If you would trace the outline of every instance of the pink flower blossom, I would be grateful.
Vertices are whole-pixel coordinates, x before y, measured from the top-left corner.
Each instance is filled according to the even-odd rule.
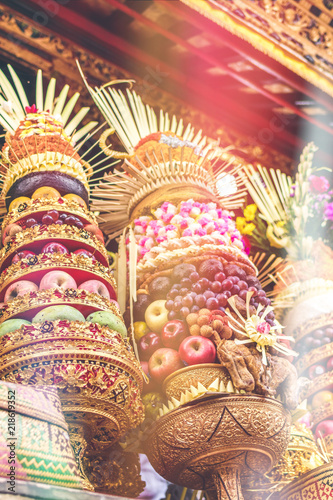
[[[193,234],[192,230],[188,228],[189,229],[186,229],[184,230],[182,235],[185,237],[189,236],[193,236]]]
[[[206,230],[203,228],[199,228],[195,230],[195,234],[199,236],[203,236],[207,234]]]
[[[329,181],[323,176],[317,176],[313,175],[309,177],[310,186],[310,190],[313,192],[326,193],[329,189]]]
[[[328,220],[333,220],[333,202],[326,204],[324,215],[325,213],[325,218]]]
[[[270,330],[270,325],[266,321],[262,321],[257,324],[256,329],[259,333],[266,335],[269,334]]]

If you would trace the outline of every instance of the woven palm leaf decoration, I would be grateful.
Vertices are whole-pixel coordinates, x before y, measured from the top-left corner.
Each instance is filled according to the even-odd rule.
[[[79,67],[83,79],[94,101],[110,127],[110,134],[116,133],[126,152],[122,154],[113,151],[109,153],[116,158],[124,158],[123,164],[111,174],[105,174],[103,179],[92,192],[92,208],[99,212],[102,227],[112,238],[120,234],[125,226],[129,224],[134,208],[151,193],[166,186],[186,185],[206,191],[209,198],[219,201],[221,197],[215,183],[226,178],[232,178],[234,185],[231,195],[223,196],[223,207],[231,210],[240,207],[244,201],[245,189],[242,189],[243,181],[241,177],[235,175],[241,167],[230,153],[228,148],[223,149],[203,135],[200,129],[197,133],[191,123],[185,127],[183,119],[172,118],[161,110],[157,114],[152,107],[144,103],[134,90],[128,89],[124,92],[110,85],[121,82],[117,81],[94,89],[90,86]],[[139,155],[140,146],[151,140],[153,144],[143,155]],[[107,155],[107,148],[103,138],[101,146]]]

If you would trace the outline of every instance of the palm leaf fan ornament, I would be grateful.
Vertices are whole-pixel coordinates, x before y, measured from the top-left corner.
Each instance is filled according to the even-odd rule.
[[[80,124],[89,111],[90,107],[84,107],[70,120],[74,108],[81,94],[77,92],[66,102],[70,87],[66,84],[63,88],[58,96],[56,96],[56,78],[51,78],[47,87],[44,98],[43,85],[43,78],[42,71],[38,69],[36,81],[35,110],[48,112],[54,116],[60,119],[64,127],[64,131],[67,136],[71,136],[72,142],[77,142],[94,129],[99,122],[91,121],[79,129]],[[0,123],[4,129],[13,135],[21,122],[25,117],[27,113],[26,108],[30,109],[29,103],[23,86],[18,76],[12,66],[8,64],[8,68],[13,81],[12,84],[1,69],[0,72],[0,85],[2,93],[0,96]]]
[[[116,169],[113,173],[105,174],[102,180],[94,189],[92,195],[92,208],[100,213],[100,222],[104,231],[109,234],[110,239],[119,235],[130,222],[133,209],[151,193],[163,187],[192,186],[200,189],[207,193],[207,198],[219,201],[224,208],[232,210],[240,207],[244,201],[245,193],[241,176],[236,174],[242,168],[229,153],[229,148],[221,148],[202,134],[202,129],[196,133],[194,128],[190,123],[185,127],[184,122],[160,110],[158,116],[152,107],[144,103],[134,90],[128,89],[124,92],[111,86],[125,81],[115,81],[95,89],[90,87],[78,63],[82,78],[92,98],[110,127],[110,133],[116,133],[126,152],[122,155],[113,151],[109,153],[115,157],[125,159],[120,169]],[[150,140],[150,136],[163,145],[169,147],[166,152],[154,147],[140,157],[137,150],[143,142]],[[216,183],[231,177],[233,181],[233,189],[231,194],[220,196]],[[192,149],[191,157],[186,156],[186,150]],[[174,155],[175,149],[182,150],[179,156]],[[103,141],[104,152],[108,153]]]
[[[89,158],[89,164],[85,159],[99,142],[99,138],[84,154],[77,155],[84,143],[90,139],[105,126],[105,122],[98,126],[98,121],[90,121],[84,125],[82,123],[91,107],[82,107],[78,112],[74,111],[80,96],[78,91],[68,98],[70,88],[67,83],[58,94],[56,90],[56,78],[51,78],[45,89],[43,85],[43,73],[39,69],[36,77],[35,102],[30,106],[24,87],[12,66],[8,65],[11,81],[0,69],[0,124],[6,132],[6,142],[2,157],[1,170],[4,174],[0,180],[0,184],[2,188],[2,198],[4,198],[13,183],[20,177],[39,169],[41,164],[46,161],[58,166],[64,164],[67,172],[77,177],[85,186],[88,193],[99,179],[92,175],[111,168],[116,162],[106,162],[102,151],[96,154],[93,158]],[[55,151],[48,151],[46,135],[54,135],[67,144],[63,152]],[[15,150],[12,146],[12,141],[16,139],[19,132],[19,139],[18,150],[22,150],[22,156],[18,157]],[[29,153],[28,139],[33,140],[36,146],[33,161]],[[37,121],[32,134],[30,120]],[[46,141],[35,142],[44,135]],[[5,211],[0,204],[0,215]],[[99,156],[103,156],[101,161]]]
[[[243,167],[241,174],[243,178],[246,188],[253,201],[257,206],[260,213],[259,216],[268,224],[266,235],[272,247],[279,248],[287,247],[289,243],[289,236],[286,230],[285,225],[288,218],[288,207],[292,185],[292,178],[279,170],[270,169],[268,170],[260,165],[256,169],[251,165]]]

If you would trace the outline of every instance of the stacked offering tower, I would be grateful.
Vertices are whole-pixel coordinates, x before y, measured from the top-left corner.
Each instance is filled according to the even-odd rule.
[[[0,72],[1,93],[0,123],[7,132],[2,154],[2,193],[8,211],[2,222],[2,248],[0,254],[0,378],[6,381],[31,385],[52,385],[58,388],[64,413],[71,429],[74,447],[82,463],[85,454],[102,454],[129,429],[140,423],[143,417],[143,408],[140,396],[143,383],[142,370],[126,338],[127,331],[118,307],[115,282],[109,266],[103,235],[89,206],[89,177],[94,169],[79,156],[81,142],[96,126],[97,122],[90,122],[79,130],[79,125],[90,108],[83,108],[73,116],[73,110],[80,94],[75,95],[66,103],[69,88],[67,84],[55,99],[56,81],[51,79],[44,98],[42,72],[38,72],[36,84],[36,102],[29,104],[21,83],[13,69],[8,66],[14,85]],[[81,466],[87,488],[91,486]]]
[[[293,408],[297,403],[296,388],[296,370],[286,357],[291,353],[269,300],[256,275],[257,271],[245,252],[242,238],[228,209],[237,208],[244,201],[237,164],[220,160],[228,153],[217,148],[189,125],[185,128],[182,121],[161,112],[158,120],[155,112],[129,89],[126,93],[110,88],[93,89],[85,82],[96,104],[125,147],[127,157],[121,168],[108,175],[93,192],[93,208],[100,212],[105,230],[113,235],[121,234],[119,253],[118,285],[123,291],[128,278],[127,306],[132,320],[133,342],[137,341],[138,354],[154,388],[166,398],[146,449],[150,462],[162,476],[176,483],[200,489],[217,487],[220,498],[241,498],[238,481],[241,467],[243,476],[267,472],[282,454],[288,441],[290,426],[289,414],[284,408]],[[217,180],[226,193],[230,189],[235,193],[225,197],[217,190]],[[124,272],[126,260],[128,264],[128,275]],[[126,307],[122,295],[119,304]]]

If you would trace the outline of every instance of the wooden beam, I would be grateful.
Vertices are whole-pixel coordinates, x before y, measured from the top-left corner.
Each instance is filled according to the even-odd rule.
[[[155,31],[161,34],[170,40],[186,49],[191,53],[208,63],[214,67],[218,67],[238,82],[258,92],[262,95],[279,105],[286,108],[307,121],[327,132],[328,134],[333,135],[333,129],[325,124],[308,115],[285,99],[269,91],[262,86],[243,76],[213,56],[205,53],[177,35],[169,31],[117,0],[105,0],[106,2],[115,7],[149,27]],[[178,4],[178,2],[170,2],[167,0],[158,0],[158,4],[167,4],[167,8],[169,9],[171,4]]]
[[[204,32],[207,38],[217,42],[221,42],[229,47],[254,65],[261,69],[272,76],[284,82],[298,91],[310,97],[315,101],[323,105],[327,109],[333,111],[333,100],[325,95],[320,89],[314,89],[312,85],[302,79],[287,68],[268,56],[256,50],[252,45],[245,41],[230,33],[209,19],[200,15],[199,13],[181,2],[171,2],[164,0],[158,0],[158,3],[165,5],[165,8],[172,12],[180,18],[185,20]]]

